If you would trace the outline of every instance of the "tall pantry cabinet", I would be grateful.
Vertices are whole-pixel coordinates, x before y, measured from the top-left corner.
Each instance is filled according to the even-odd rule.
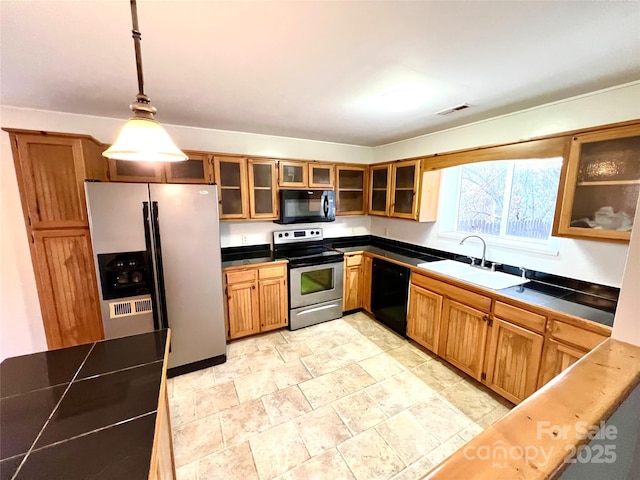
[[[103,146],[90,137],[9,129],[4,129],[10,136],[19,189],[47,342],[49,349],[60,348],[99,340],[104,337],[99,304],[99,299],[86,209],[83,183],[85,179],[108,181],[107,163],[102,156]]]

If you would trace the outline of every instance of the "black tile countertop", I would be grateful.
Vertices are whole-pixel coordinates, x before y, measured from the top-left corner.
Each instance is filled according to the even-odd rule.
[[[154,438],[156,416],[167,340],[167,329],[149,333],[5,359],[0,365],[0,479],[64,478],[69,480],[90,478],[101,479],[123,478],[140,479],[148,477]]]
[[[602,299],[606,304],[606,308],[610,309],[613,302],[613,311],[608,311],[579,303],[580,297],[586,295],[567,288],[561,288],[532,280],[521,287],[516,286],[498,290],[499,294],[527,303],[551,309],[563,313],[575,316],[607,326],[613,326],[615,302],[608,299]],[[333,247],[344,253],[361,252],[367,252],[407,264],[414,267],[421,263],[454,258],[453,254],[443,257],[406,249],[396,248],[392,251],[372,245],[354,245],[345,247],[337,246]],[[595,299],[589,299],[592,303]]]
[[[282,259],[275,259],[268,243],[246,247],[229,247],[221,249],[222,257],[222,268],[237,267],[267,263],[277,261],[282,261]]]

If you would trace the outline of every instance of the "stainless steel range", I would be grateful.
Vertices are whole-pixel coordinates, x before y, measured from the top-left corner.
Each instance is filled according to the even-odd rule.
[[[282,230],[273,232],[274,254],[277,258],[284,258],[288,260],[289,290],[289,329],[294,330],[337,318],[342,317],[343,275],[343,254],[323,245],[323,238],[322,229],[318,228],[310,229]]]

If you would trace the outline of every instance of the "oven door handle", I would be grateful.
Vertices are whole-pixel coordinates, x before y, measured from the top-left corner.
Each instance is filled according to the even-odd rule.
[[[332,303],[334,304],[325,305],[318,307],[313,308],[299,312],[297,316],[300,316],[313,313],[327,309],[332,308],[339,306],[339,304],[337,303]]]

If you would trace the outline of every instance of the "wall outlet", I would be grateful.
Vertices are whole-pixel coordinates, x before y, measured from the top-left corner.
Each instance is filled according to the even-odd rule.
[[[242,235],[242,243],[243,245],[247,245],[249,242],[249,236],[247,235]]]

